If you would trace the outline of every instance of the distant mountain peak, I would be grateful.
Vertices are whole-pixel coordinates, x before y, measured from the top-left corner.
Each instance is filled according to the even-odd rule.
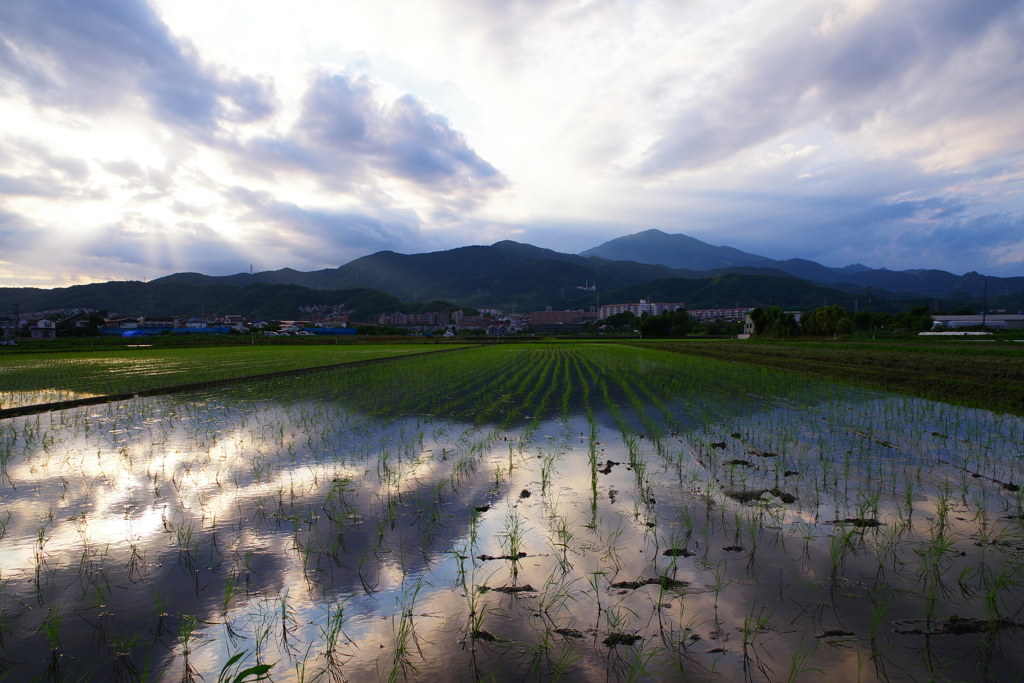
[[[581,252],[580,256],[596,256],[610,260],[633,261],[640,263],[665,265],[670,267],[694,270],[707,270],[737,266],[766,265],[774,263],[771,259],[747,253],[731,247],[715,246],[684,234],[669,234],[657,229],[650,229],[641,232],[614,239],[597,247]]]

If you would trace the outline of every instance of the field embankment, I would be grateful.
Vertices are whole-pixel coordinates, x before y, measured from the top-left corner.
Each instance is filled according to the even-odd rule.
[[[909,342],[869,344],[798,342],[753,342],[727,341],[719,342],[651,342],[650,347],[679,353],[752,364],[802,373],[855,385],[914,395],[934,400],[1024,415],[1024,349],[967,342],[959,344],[926,345]]]

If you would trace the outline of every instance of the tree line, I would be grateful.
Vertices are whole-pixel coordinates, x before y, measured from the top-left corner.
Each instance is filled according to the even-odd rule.
[[[853,313],[837,304],[817,308],[798,317],[794,312],[782,310],[778,305],[753,309],[749,315],[754,326],[754,334],[774,338],[794,337],[798,335],[821,336],[852,333],[856,331],[894,331],[919,332],[931,329],[933,322],[928,307],[923,306],[895,314],[864,312]],[[708,324],[700,324],[684,309],[655,315],[643,314],[639,317],[628,311],[611,316],[595,324],[595,328],[618,332],[636,329],[644,336],[657,337],[685,336],[697,333],[709,335],[737,334],[743,331],[743,324],[720,321]],[[972,313],[966,309],[955,313]]]

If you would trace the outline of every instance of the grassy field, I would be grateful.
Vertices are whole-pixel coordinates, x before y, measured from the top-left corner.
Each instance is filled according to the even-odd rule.
[[[704,342],[682,341],[678,342],[652,342],[644,346],[686,354],[782,369],[861,386],[908,394],[962,405],[1024,415],[1024,348],[974,342],[915,343],[911,341],[862,343],[808,342],[760,342],[738,341]]]
[[[268,337],[258,334],[249,335],[217,334],[185,334],[181,335],[159,335],[142,338],[127,338],[112,336],[75,338],[61,337],[55,340],[37,340],[21,339],[16,346],[0,346],[0,363],[7,357],[25,354],[54,354],[81,351],[92,352],[104,350],[121,350],[138,348],[165,349],[252,346],[266,347],[340,345],[376,345],[382,343],[401,343],[405,344],[434,343],[441,341],[419,337],[397,336],[343,336],[321,335],[306,337]]]
[[[152,388],[389,357],[457,347],[453,345],[419,344],[388,344],[374,345],[333,344],[325,345],[198,347],[179,349],[138,348],[91,352],[20,354],[3,358],[0,368],[0,409],[98,395],[140,391]]]

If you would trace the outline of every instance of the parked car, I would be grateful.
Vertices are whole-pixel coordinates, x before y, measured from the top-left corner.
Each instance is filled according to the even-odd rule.
[[[272,337],[280,336],[279,333],[271,331],[265,331],[262,333],[266,336],[274,336]]]

